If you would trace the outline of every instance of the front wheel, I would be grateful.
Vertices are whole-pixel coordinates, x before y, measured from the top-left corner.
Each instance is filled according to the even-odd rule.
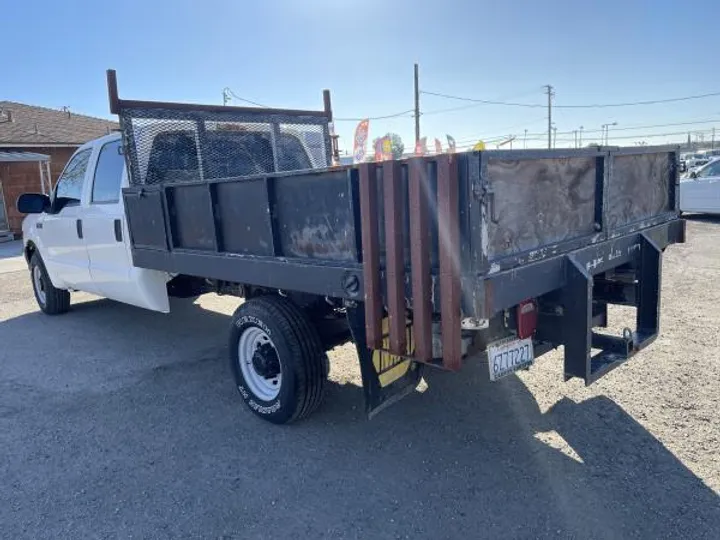
[[[64,313],[69,310],[70,302],[70,293],[66,290],[55,288],[52,283],[42,260],[37,252],[32,255],[30,262],[30,270],[34,293],[38,305],[43,312],[49,315],[55,315]]]
[[[248,300],[238,308],[233,316],[229,344],[231,366],[237,388],[243,399],[252,412],[264,419],[277,424],[289,423],[307,416],[317,408],[322,399],[328,371],[328,361],[317,333],[305,314],[289,300],[281,297],[263,296]]]

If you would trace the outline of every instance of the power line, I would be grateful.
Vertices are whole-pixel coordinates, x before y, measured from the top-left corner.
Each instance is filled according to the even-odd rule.
[[[669,136],[685,135],[689,132],[685,131],[677,131],[679,132],[674,132],[655,134],[632,135],[610,136],[610,139],[620,139],[643,138],[647,138]],[[711,133],[713,129],[707,129],[705,130],[694,130],[693,133]]]
[[[454,107],[446,108],[427,111],[422,112],[422,115],[427,115],[440,114],[450,112],[460,111],[481,106],[486,103],[482,102]],[[537,93],[537,90],[534,90],[530,92],[524,92],[520,94],[515,94],[514,98],[520,97],[524,97],[529,95]],[[493,101],[499,101],[498,99]]]
[[[676,132],[651,133],[610,136],[609,140],[618,139],[638,139],[687,135],[688,131],[674,131]],[[534,137],[529,134],[527,140],[532,141],[546,141],[546,133],[536,133]],[[575,142],[575,138],[570,138],[558,137],[557,142],[571,143]],[[703,130],[693,130],[692,133],[712,134],[713,128],[708,128]],[[486,143],[504,139],[507,135],[490,138],[485,138]],[[458,141],[458,146],[466,146],[461,143],[465,141]],[[466,141],[473,141],[476,139],[469,139]],[[468,146],[472,146],[473,142],[470,142]],[[715,127],[716,132],[720,127]],[[589,143],[592,139],[591,137],[588,141]]]
[[[660,124],[637,126],[615,127],[612,131],[625,131],[639,129],[648,129],[660,127],[668,127],[686,125],[702,124],[713,123],[717,123],[719,120],[701,120],[697,121],[693,121]],[[596,133],[603,130],[584,130],[584,133]],[[564,134],[569,134],[573,132],[568,131],[566,132],[558,132]]]
[[[644,129],[650,129],[662,127],[667,127],[687,125],[719,123],[720,120],[699,120],[695,121],[680,122],[660,124],[617,127],[613,128],[613,132],[620,131],[628,131]],[[464,142],[475,141],[479,139],[501,138],[507,135],[498,135],[488,136],[481,136],[464,138],[457,142]],[[528,140],[539,140],[547,136],[547,132],[527,132]],[[534,121],[521,123],[510,127],[497,129],[498,133],[514,127],[525,125],[530,125],[546,119],[542,118]],[[597,129],[593,130],[583,130],[583,134],[600,133],[604,133],[604,129]],[[557,135],[573,135],[575,130],[557,131]],[[642,136],[640,135],[632,135],[631,137]]]
[[[471,142],[476,143],[478,140],[489,141],[502,138],[507,136],[507,134],[503,135],[487,135],[469,136],[465,138],[457,139],[457,143],[461,144],[465,142]],[[526,121],[498,129],[497,132],[503,132],[511,130],[518,127],[522,127],[546,121],[546,117],[544,116],[530,121]],[[528,133],[528,135],[538,135],[537,133]],[[543,133],[539,135],[544,135]]]
[[[568,105],[560,105],[554,104],[554,107],[559,108],[571,109],[580,108],[602,108],[621,107],[667,103],[692,100],[701,99],[711,97],[720,96],[720,92],[709,93],[672,98],[629,102],[598,104]],[[542,108],[547,106],[542,104],[520,103],[505,101],[487,100],[471,98],[428,91],[421,91],[421,93],[445,98],[482,104],[493,105],[512,106],[530,108]]]
[[[372,120],[379,120],[399,117],[404,116],[412,117],[413,110],[411,108],[410,110],[402,111],[400,112],[382,116],[350,118],[346,117],[342,118],[334,118],[335,121],[353,121]]]
[[[226,87],[223,92],[225,97],[225,92],[230,95],[236,100],[251,104],[263,108],[269,108],[268,106],[260,103],[243,98],[237,95],[233,90],[228,87]]]
[[[488,100],[469,98],[434,92],[426,91],[422,91],[419,93],[440,97],[482,104],[496,105],[514,106],[532,108],[540,108],[545,107],[545,105],[539,104],[529,104],[510,102],[504,101]]]
[[[377,120],[393,118],[410,114],[414,111],[412,109],[392,114],[372,117],[352,118],[334,118],[335,121],[349,121],[358,122],[366,119],[371,120]],[[258,107],[269,108],[269,106],[241,97],[235,93],[232,89],[226,87],[223,92],[228,94],[237,100],[254,105]]]
[[[620,107],[657,104],[692,100],[710,97],[720,96],[720,91],[711,93],[696,95],[673,98],[660,99],[656,100],[650,100],[631,102],[620,103],[602,104],[576,105],[556,105],[556,107],[569,109],[570,108],[603,108]]]

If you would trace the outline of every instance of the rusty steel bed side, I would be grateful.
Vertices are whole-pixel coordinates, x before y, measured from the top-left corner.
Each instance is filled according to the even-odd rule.
[[[383,165],[383,183],[385,230],[386,252],[386,281],[389,327],[389,349],[391,353],[402,356],[407,354],[406,345],[406,321],[405,280],[403,230],[403,211],[401,167],[398,161],[394,160]]]
[[[413,320],[413,332],[415,344],[414,356],[420,362],[431,362],[433,357],[432,344],[432,316],[430,248],[430,227],[429,212],[431,192],[427,174],[427,162],[421,158],[409,159],[408,175],[410,234],[411,277]]]
[[[377,168],[374,163],[364,163],[359,166],[359,185],[362,249],[366,334],[367,346],[371,349],[379,349],[382,345],[382,294],[380,277],[378,218],[377,184],[376,179]]]
[[[459,246],[460,248],[458,166],[457,159],[452,155],[437,157],[439,259],[441,318],[441,331],[443,347],[443,367],[455,371],[460,369],[462,357],[461,342],[461,295]]]

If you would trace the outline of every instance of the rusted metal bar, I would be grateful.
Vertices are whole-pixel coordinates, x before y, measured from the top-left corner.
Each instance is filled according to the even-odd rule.
[[[111,114],[118,114],[119,110],[119,104],[118,91],[116,71],[113,69],[108,69],[106,72],[109,102]]]
[[[389,324],[389,349],[391,353],[399,355],[406,355],[406,318],[404,272],[403,225],[403,214],[401,172],[399,162],[393,160],[385,163],[383,169],[384,212],[385,226],[386,270],[386,279],[387,301]]]
[[[417,361],[428,362],[432,361],[432,315],[431,292],[430,242],[429,211],[430,189],[427,176],[427,162],[421,158],[414,158],[409,161],[409,200],[410,240],[413,322],[413,331],[415,346],[414,355]]]
[[[244,107],[221,105],[195,104],[171,102],[160,102],[137,100],[122,100],[118,98],[117,78],[116,71],[109,68],[106,72],[110,110],[111,114],[118,114],[121,108],[171,109],[178,110],[216,112],[233,112],[253,114],[301,116],[324,116],[332,122],[332,112],[329,90],[323,90],[323,101],[324,107],[322,111],[273,108],[261,107]]]
[[[330,122],[333,120],[332,113],[331,97],[330,90],[326,89],[323,92],[323,96],[324,110],[325,114]]]
[[[459,196],[457,162],[453,155],[445,155],[437,159],[438,193],[438,217],[441,313],[441,328],[443,348],[443,364],[446,369],[457,370],[461,368],[461,297],[459,243],[459,215],[458,200]]]
[[[376,171],[376,164],[365,163],[359,166],[360,219],[361,223],[364,289],[366,337],[367,347],[371,349],[380,349],[382,345],[382,293],[380,283],[378,216]]]

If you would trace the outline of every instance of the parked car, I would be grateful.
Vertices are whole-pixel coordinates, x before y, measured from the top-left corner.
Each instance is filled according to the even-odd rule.
[[[693,169],[701,166],[707,163],[711,158],[700,152],[696,152],[694,153],[685,154],[681,157],[680,164],[681,172],[688,172]]]
[[[696,170],[691,171],[687,177],[681,180],[679,192],[680,198],[680,210],[683,212],[692,212],[714,214],[720,214],[720,158],[716,158]]]
[[[707,158],[714,159],[712,158],[720,157],[720,148],[716,149],[708,149],[700,151],[699,154],[700,154]]]

